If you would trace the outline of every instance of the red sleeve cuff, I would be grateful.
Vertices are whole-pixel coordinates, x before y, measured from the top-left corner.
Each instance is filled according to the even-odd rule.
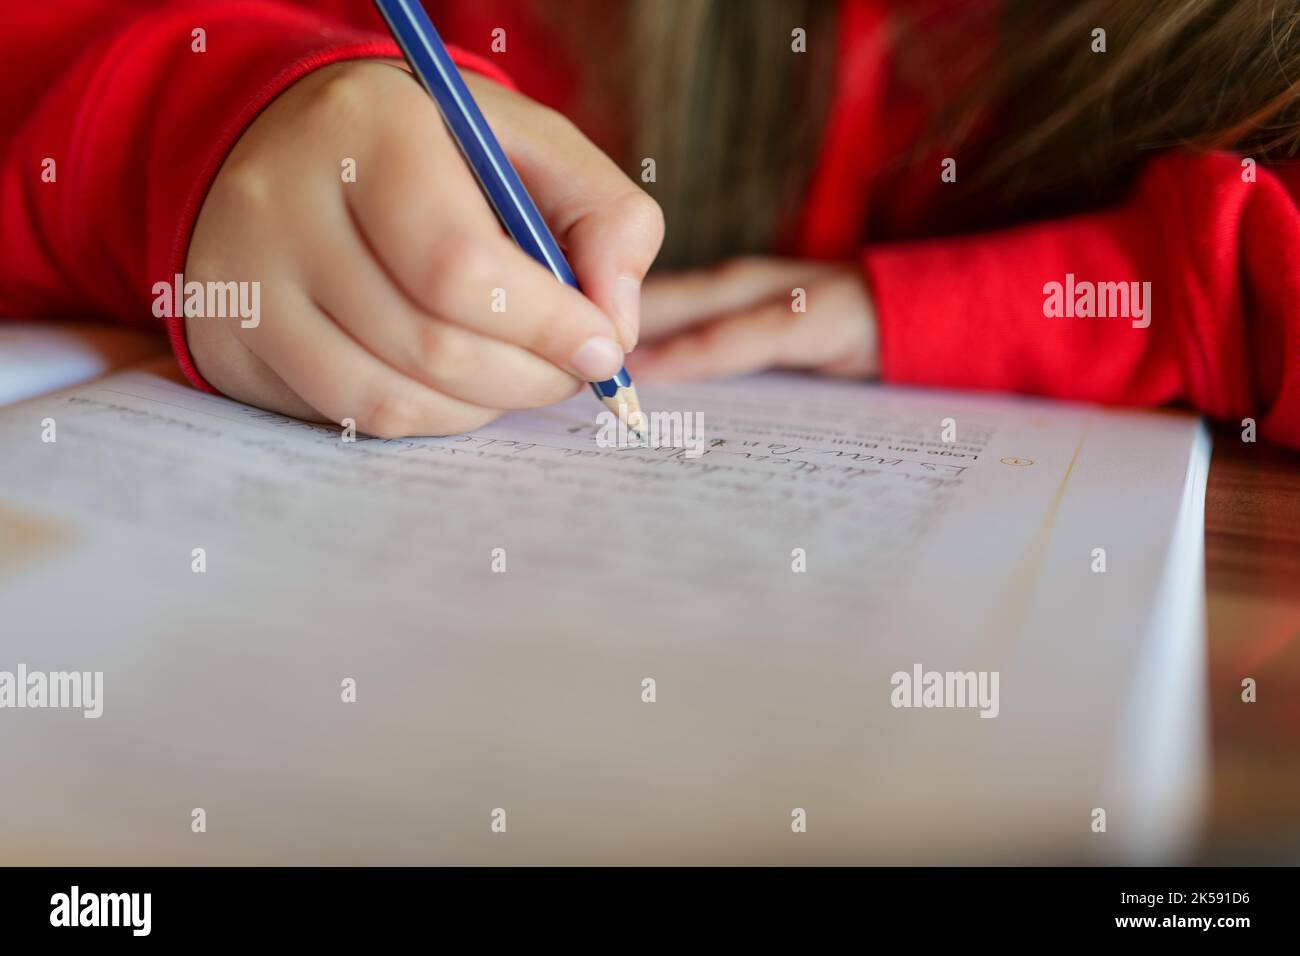
[[[1113,403],[1158,404],[1180,397],[1184,385],[1179,367],[1176,323],[1168,310],[1167,285],[1132,247],[1134,235],[1113,211],[1035,224],[1000,232],[870,247],[861,256],[879,320],[881,376],[891,382],[980,390],[1013,391],[1059,398]],[[1045,309],[1047,284],[1072,282],[1067,276],[1097,282],[1152,283],[1157,309],[1165,309],[1149,327],[1134,327],[1141,319],[1050,317]]]
[[[1300,286],[1300,183],[1261,169],[1257,178],[1244,175],[1241,157],[1171,151],[1151,160],[1127,200],[1114,208],[989,233],[868,248],[861,257],[877,307],[883,377],[896,382],[1011,391],[1115,404],[1150,405],[1181,401],[1212,417],[1232,421],[1258,416],[1262,437],[1300,447],[1300,338],[1296,291]],[[1147,324],[1135,328],[1135,309],[1101,312],[1101,285],[1141,289]],[[1048,304],[1049,283],[1066,290],[1059,301],[1076,303],[1062,314]],[[1085,285],[1092,287],[1096,304],[1088,307]]]

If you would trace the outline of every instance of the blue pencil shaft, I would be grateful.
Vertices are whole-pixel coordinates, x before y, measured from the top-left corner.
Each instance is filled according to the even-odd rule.
[[[551,271],[561,281],[575,289],[579,288],[575,275],[540,212],[492,132],[419,0],[374,0],[419,80],[434,100],[446,124],[503,227],[522,250]],[[607,399],[632,386],[625,367],[613,379],[590,384],[598,398]]]

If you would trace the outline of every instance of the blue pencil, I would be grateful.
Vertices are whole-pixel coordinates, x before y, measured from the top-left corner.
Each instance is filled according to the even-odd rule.
[[[414,72],[434,101],[504,228],[524,252],[549,269],[561,282],[578,289],[576,277],[530,195],[492,132],[419,0],[374,0]],[[643,421],[636,391],[625,367],[613,379],[590,384],[602,403],[632,427]]]

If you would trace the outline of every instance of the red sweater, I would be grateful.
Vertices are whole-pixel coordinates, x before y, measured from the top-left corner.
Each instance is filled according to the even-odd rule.
[[[900,184],[884,173],[888,144],[912,124],[893,93],[883,23],[890,0],[843,0],[836,91],[806,209],[792,252],[861,261],[879,314],[883,377],[888,381],[1023,392],[1120,404],[1183,402],[1219,419],[1257,418],[1261,436],[1298,448],[1300,440],[1300,167],[1258,170],[1255,182],[1244,181],[1238,157],[1170,151],[1151,159],[1126,202],[1097,212],[957,238],[911,239],[928,206],[943,199],[939,162]],[[103,315],[150,324],[153,283],[182,271],[197,212],[226,154],[260,110],[305,73],[338,60],[399,55],[371,4],[358,0],[64,0],[15,5],[0,41],[6,77],[0,88],[0,316]],[[525,3],[457,2],[429,2],[444,37],[459,45],[458,63],[513,82],[538,100],[563,104],[570,81],[523,12]],[[1151,323],[1143,329],[1129,319],[1045,315],[1045,285],[1149,281]],[[167,320],[177,359],[196,386],[206,388],[187,351],[182,321]],[[491,54],[492,29],[507,26],[507,52]],[[206,53],[191,50],[194,29],[206,31]]]

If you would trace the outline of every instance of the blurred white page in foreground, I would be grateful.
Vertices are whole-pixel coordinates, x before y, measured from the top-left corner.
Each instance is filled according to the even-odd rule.
[[[1209,442],[1196,418],[765,375],[739,382],[640,389],[645,407],[702,414],[705,451],[598,448],[590,394],[455,438],[342,443],[338,429],[301,423],[197,392],[146,368],[0,411],[0,577],[1,669],[104,671],[104,716],[35,709],[1,710],[0,759],[12,781],[0,806],[0,854],[6,863],[650,863],[1164,861],[1188,851],[1202,801],[1205,740],[1200,522]],[[997,673],[996,717],[972,707],[896,707],[894,674]],[[208,833],[190,833],[193,807],[206,809]],[[43,419],[57,421],[57,443],[41,442]],[[495,810],[505,810],[507,832],[492,832]],[[341,701],[345,680],[355,680],[356,702]],[[194,549],[203,548],[206,571],[192,571]]]

